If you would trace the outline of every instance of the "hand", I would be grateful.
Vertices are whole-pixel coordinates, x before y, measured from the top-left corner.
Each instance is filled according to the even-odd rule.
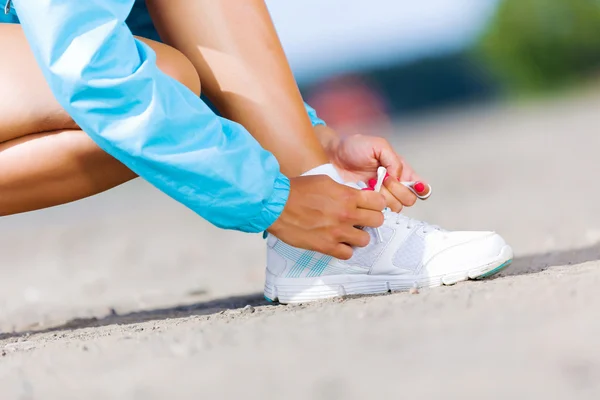
[[[290,179],[290,194],[282,214],[267,231],[290,245],[330,255],[339,259],[349,259],[353,253],[352,246],[361,247],[367,246],[371,240],[368,233],[356,227],[380,227],[383,223],[383,215],[381,211],[385,208],[385,198],[379,193],[368,191],[363,191],[339,184],[326,176],[305,176]]]
[[[415,172],[413,168],[399,155],[395,152],[387,140],[377,137],[357,135],[341,138],[330,128],[321,125],[314,128],[323,144],[330,159],[345,180],[351,182],[361,181],[366,182],[370,179],[376,178],[377,169],[380,165],[386,167],[390,176],[385,181],[381,192],[386,197],[387,207],[398,213],[404,206],[413,206],[417,199],[415,194],[398,181],[419,181],[424,182]]]

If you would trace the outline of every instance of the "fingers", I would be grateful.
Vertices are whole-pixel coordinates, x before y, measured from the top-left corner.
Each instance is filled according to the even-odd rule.
[[[386,200],[387,207],[391,209],[394,212],[400,212],[404,206],[403,205],[384,185],[381,190],[381,192],[384,196]]]
[[[420,199],[423,200],[427,200],[429,197],[431,193],[431,189],[430,185],[427,184],[422,182],[423,181],[418,181],[413,185],[413,189],[418,193]]]
[[[364,247],[368,245],[370,241],[370,235],[363,230],[352,227],[344,229],[339,232],[336,238],[337,242],[349,245],[353,247]]]
[[[397,173],[393,173],[394,169],[390,170],[390,175],[395,177],[399,177],[399,181],[404,182],[417,182],[413,187],[419,196],[418,197],[419,199],[424,200],[428,199],[430,192],[430,186],[424,182],[420,175],[416,173],[410,164],[401,156],[397,155],[398,158],[401,165],[400,171]],[[408,203],[403,205],[408,206]]]
[[[403,161],[400,156],[396,153],[390,144],[386,139],[380,138],[376,138],[377,142],[375,147],[378,151],[377,158],[381,166],[385,167],[391,175],[401,177],[403,172]]]
[[[386,206],[386,201],[384,196],[380,193],[372,191],[365,190],[361,191],[354,189],[348,189],[355,191],[356,199],[356,206],[361,209],[376,211],[382,211]]]
[[[322,249],[322,253],[332,256],[339,259],[346,260],[351,258],[354,250],[353,247],[366,247],[370,241],[370,235],[366,232],[362,230],[354,228],[350,228],[339,231],[335,238],[335,243],[326,249]]]
[[[384,180],[384,186],[395,199],[403,205],[409,207],[414,205],[417,200],[417,196],[408,188],[399,182],[396,178],[390,176]]]
[[[331,256],[341,260],[347,260],[351,258],[353,254],[353,250],[351,246],[342,243],[338,243],[338,244],[334,246],[331,250],[332,251],[324,252],[324,253]]]
[[[379,227],[383,224],[384,220],[383,212],[377,211],[367,210],[361,209],[357,209],[352,216],[351,222],[353,226],[370,227],[375,228]]]

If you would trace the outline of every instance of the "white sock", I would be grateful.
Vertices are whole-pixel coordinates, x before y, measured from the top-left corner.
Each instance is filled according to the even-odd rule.
[[[332,164],[328,163],[329,164],[324,164],[316,167],[302,174],[302,176],[326,175],[328,176],[338,183],[342,184],[344,183],[342,178],[338,172]]]

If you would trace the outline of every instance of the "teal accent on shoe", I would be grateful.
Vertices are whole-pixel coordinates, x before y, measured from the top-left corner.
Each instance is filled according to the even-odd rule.
[[[287,277],[292,278],[296,278],[300,276],[304,269],[308,267],[311,262],[314,258],[316,252],[312,251],[305,251],[296,262],[295,264],[289,272]]]
[[[307,275],[307,277],[313,277],[320,276],[329,264],[333,257],[329,256],[323,255],[315,264],[311,269]]]
[[[267,302],[271,303],[275,303],[275,301],[274,300],[269,298],[265,295],[264,294],[264,298]]]
[[[511,259],[507,261],[494,269],[478,277],[477,279],[482,279],[490,277],[498,273],[510,265],[513,261],[512,259]]]

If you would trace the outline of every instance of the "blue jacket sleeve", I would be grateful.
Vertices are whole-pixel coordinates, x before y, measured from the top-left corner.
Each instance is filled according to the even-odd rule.
[[[318,117],[316,110],[306,103],[305,104],[305,108],[307,112],[313,126],[322,125],[326,125],[325,121]]]
[[[56,98],[74,120],[99,146],[156,187],[219,227],[259,233],[269,227],[282,212],[289,193],[289,180],[280,173],[279,165],[273,155],[262,148],[242,126],[217,116],[192,92],[157,68],[154,51],[134,38],[124,22],[135,0],[12,0],[36,58]]]

